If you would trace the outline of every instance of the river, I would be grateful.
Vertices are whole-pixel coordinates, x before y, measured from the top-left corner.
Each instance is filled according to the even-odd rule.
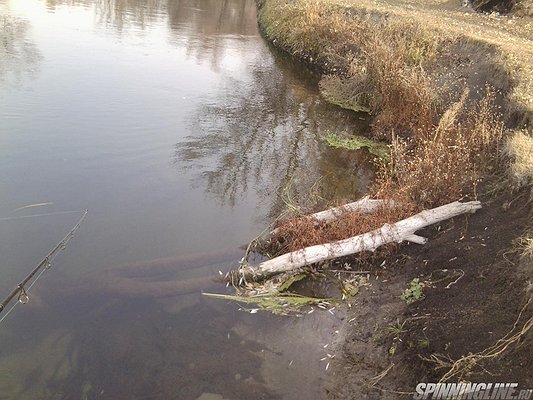
[[[7,294],[42,259],[80,217],[80,210],[89,209],[88,216],[71,243],[32,289],[29,303],[17,306],[0,325],[0,399],[320,399],[325,364],[319,360],[337,319],[313,315],[298,319],[240,312],[238,305],[201,297],[200,290],[225,292],[224,286],[206,279],[205,287],[184,290],[180,282],[206,277],[236,266],[244,251],[242,246],[258,234],[295,198],[302,205],[314,205],[322,198],[356,198],[365,192],[371,173],[360,165],[366,160],[327,148],[322,139],[325,133],[358,129],[357,118],[320,100],[315,75],[270,47],[258,32],[254,0],[0,0],[0,298]]]

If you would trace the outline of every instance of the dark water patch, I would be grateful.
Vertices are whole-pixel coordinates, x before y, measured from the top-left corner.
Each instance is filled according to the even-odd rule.
[[[46,398],[61,399],[130,399],[134,398],[165,399],[169,398],[196,399],[204,393],[218,393],[231,399],[272,399],[279,398],[265,383],[259,372],[262,360],[259,355],[262,349],[260,345],[240,337],[232,329],[238,315],[232,315],[237,311],[232,307],[226,307],[222,304],[208,305],[200,299],[195,300],[194,304],[175,314],[164,310],[158,301],[109,298],[98,307],[89,309],[78,308],[86,317],[68,321],[60,321],[61,327],[39,331],[35,347],[28,342],[26,348],[19,349],[30,369],[20,384],[19,399],[39,393],[44,394]],[[63,301],[73,306],[83,301],[83,297],[75,300],[64,296]],[[38,362],[31,362],[31,357],[38,357]],[[39,320],[30,318],[35,325]],[[168,301],[179,301],[178,297]]]
[[[101,333],[106,337],[105,341],[90,332],[83,338],[89,342],[82,347],[95,350],[85,355],[87,364],[93,367],[88,370],[88,377],[97,392],[103,390],[106,395],[99,398],[124,399],[143,397],[150,398],[167,398],[196,399],[205,392],[218,393],[228,398],[243,399],[257,398],[272,399],[279,398],[267,388],[258,372],[262,359],[256,355],[262,349],[256,344],[241,338],[231,331],[232,326],[227,317],[221,316],[219,311],[200,303],[175,316],[167,315],[156,308],[140,310],[140,315],[152,315],[150,319],[140,317],[127,323],[118,323],[106,326]],[[122,365],[120,370],[109,366]],[[124,337],[124,330],[129,333]]]

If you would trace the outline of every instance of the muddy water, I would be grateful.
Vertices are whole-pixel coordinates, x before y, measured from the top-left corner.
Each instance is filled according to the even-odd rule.
[[[369,176],[360,159],[327,149],[321,139],[328,131],[357,130],[357,118],[322,103],[316,91],[315,76],[268,47],[257,31],[253,0],[0,0],[0,297],[7,293],[62,237],[79,217],[77,211],[88,208],[89,214],[77,237],[32,290],[29,304],[17,307],[0,325],[0,399],[319,399],[324,368],[320,352],[337,321],[331,314],[298,320],[239,312],[236,305],[202,298],[199,291],[225,291],[206,277],[235,265],[242,254],[242,245],[255,236],[293,199],[312,204],[322,197],[354,198],[364,193]]]

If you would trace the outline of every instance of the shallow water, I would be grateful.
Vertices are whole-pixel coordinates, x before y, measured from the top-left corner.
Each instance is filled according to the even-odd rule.
[[[321,139],[328,131],[357,130],[358,119],[320,101],[314,75],[270,48],[258,34],[253,0],[56,0],[0,0],[0,298],[16,285],[64,235],[80,216],[75,213],[55,214],[89,208],[89,215],[74,239],[33,289],[29,304],[17,307],[0,325],[0,399],[196,399],[211,392],[228,399],[295,398],[295,390],[305,399],[320,398],[315,386],[323,366],[302,356],[291,363],[292,369],[276,376],[271,364],[289,361],[292,345],[278,335],[312,326],[315,334],[299,340],[310,345],[322,337],[316,321],[297,322],[282,318],[237,312],[237,305],[200,298],[200,290],[223,292],[224,288],[204,277],[232,268],[242,255],[241,246],[257,235],[292,199],[313,204],[321,197],[354,198],[363,194],[370,178],[364,155],[349,162],[345,153],[327,149]],[[17,208],[40,203],[49,203],[21,210]],[[51,214],[32,218],[16,218],[35,214]]]

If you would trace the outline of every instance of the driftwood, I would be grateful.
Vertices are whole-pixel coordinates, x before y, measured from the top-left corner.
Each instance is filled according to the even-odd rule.
[[[350,238],[326,244],[312,246],[282,255],[254,266],[244,264],[237,272],[240,278],[246,279],[261,280],[280,273],[292,271],[304,266],[366,251],[372,251],[385,244],[394,242],[399,243],[405,241],[422,244],[428,240],[414,233],[419,230],[430,225],[467,213],[473,213],[482,207],[478,200],[464,203],[455,202],[422,212],[393,224],[386,224],[379,229]]]
[[[391,201],[372,199],[370,199],[367,195],[360,200],[337,207],[322,211],[306,216],[308,218],[317,224],[334,220],[346,213],[358,212],[363,213],[372,213],[382,206],[386,206],[393,207],[395,202]],[[276,228],[270,232],[271,236],[276,234],[280,228]]]

